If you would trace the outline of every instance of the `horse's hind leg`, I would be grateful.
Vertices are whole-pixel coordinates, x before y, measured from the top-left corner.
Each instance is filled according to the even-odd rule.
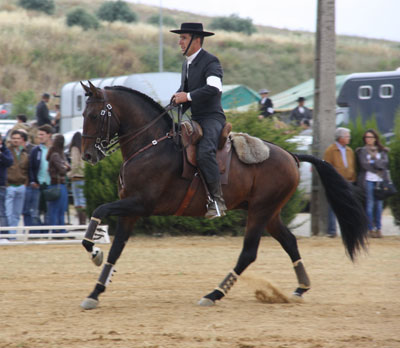
[[[310,289],[311,284],[300,256],[299,252],[296,238],[287,227],[283,224],[279,215],[278,215],[272,219],[268,222],[267,229],[268,233],[280,243],[283,248],[287,253],[291,259],[293,263],[294,268],[297,278],[298,282],[298,286],[293,295],[300,297],[304,293]]]
[[[134,224],[138,218],[119,218],[115,236],[107,259],[107,263],[103,267],[102,271],[99,277],[94,289],[90,295],[81,303],[81,307],[85,309],[93,309],[97,307],[98,303],[98,297],[101,293],[105,291],[106,287],[111,280],[114,271],[114,267],[124,248],[129,237]]]
[[[236,265],[232,271],[230,271],[223,281],[210,293],[205,296],[199,301],[199,305],[204,306],[211,306],[215,304],[215,301],[222,299],[228,292],[237,280],[238,278],[249,265],[256,260],[260,239],[265,228],[267,219],[265,216],[261,218],[255,216],[249,212],[245,236],[242,250]]]

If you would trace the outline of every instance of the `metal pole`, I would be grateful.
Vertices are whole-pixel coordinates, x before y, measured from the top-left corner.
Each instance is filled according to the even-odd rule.
[[[159,22],[159,72],[163,72],[163,24],[162,5],[162,0],[160,0]]]

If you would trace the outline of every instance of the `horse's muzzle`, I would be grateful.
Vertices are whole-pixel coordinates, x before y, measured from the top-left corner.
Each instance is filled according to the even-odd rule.
[[[82,155],[82,159],[92,165],[94,165],[98,163],[101,159],[96,154],[94,155],[92,154],[88,151],[87,151]]]

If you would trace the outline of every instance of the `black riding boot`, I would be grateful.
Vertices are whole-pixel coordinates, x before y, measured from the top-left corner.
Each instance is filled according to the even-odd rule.
[[[207,205],[207,211],[205,215],[206,218],[212,219],[217,217],[221,217],[226,215],[225,213],[227,209],[225,202],[223,198],[221,185],[220,181],[213,183],[209,183],[207,184],[209,191],[211,197],[210,198]]]

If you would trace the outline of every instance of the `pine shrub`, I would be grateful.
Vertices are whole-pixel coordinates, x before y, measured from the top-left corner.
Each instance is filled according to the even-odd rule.
[[[110,22],[118,21],[130,23],[137,21],[137,16],[135,12],[133,12],[127,3],[123,1],[117,0],[119,1],[105,1],[100,7],[96,15],[102,20]]]
[[[253,34],[257,31],[255,27],[252,22],[252,19],[248,18],[244,19],[235,14],[233,14],[228,17],[217,17],[211,21],[210,27],[213,29],[237,32],[240,32],[249,35]]]
[[[27,116],[28,119],[32,119],[34,118],[35,110],[35,105],[37,102],[35,92],[32,90],[25,90],[27,91],[22,91],[17,93],[13,99],[12,102],[12,115],[15,116],[19,114],[23,114]]]
[[[97,29],[99,26],[99,22],[96,17],[85,10],[85,9],[81,8],[76,8],[67,13],[66,22],[68,26],[79,26],[83,28],[84,30],[93,29]]]
[[[55,7],[54,1],[52,0],[19,0],[19,6],[29,10],[34,10],[38,11],[43,12],[50,15],[54,13]]]

